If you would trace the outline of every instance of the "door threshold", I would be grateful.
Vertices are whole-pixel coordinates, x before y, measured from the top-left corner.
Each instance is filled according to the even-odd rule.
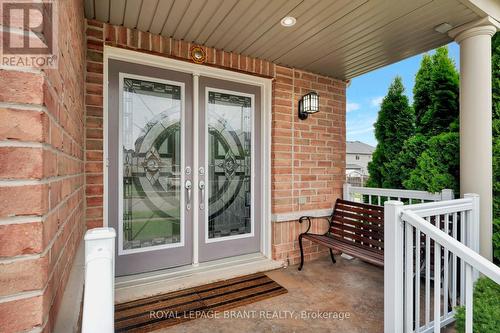
[[[277,269],[284,266],[283,262],[270,259],[259,253],[255,253],[216,260],[199,264],[198,266],[189,265],[168,269],[145,273],[119,277],[115,278],[115,303],[121,303],[142,298],[150,297],[155,295],[188,288],[249,274]]]

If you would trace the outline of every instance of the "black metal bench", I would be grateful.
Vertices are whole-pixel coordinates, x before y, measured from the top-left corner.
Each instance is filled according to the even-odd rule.
[[[332,262],[336,263],[333,250],[336,250],[349,255],[378,266],[383,266],[384,262],[383,242],[384,236],[384,207],[360,203],[337,199],[332,215],[326,219],[329,223],[329,230],[324,234],[319,234],[309,233],[312,217],[308,216],[303,216],[299,219],[299,223],[306,221],[309,223],[306,231],[300,234],[298,239],[300,248],[301,262],[298,269],[301,270],[304,262],[303,244],[303,239],[307,239],[315,243],[328,247],[330,252]]]

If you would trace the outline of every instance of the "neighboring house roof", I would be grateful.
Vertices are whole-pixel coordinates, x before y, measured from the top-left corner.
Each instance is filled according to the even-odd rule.
[[[346,169],[349,169],[360,170],[363,168],[360,165],[356,164],[347,164],[346,167]]]
[[[346,150],[347,154],[369,154],[371,155],[375,149],[375,147],[359,141],[347,141],[346,144]]]

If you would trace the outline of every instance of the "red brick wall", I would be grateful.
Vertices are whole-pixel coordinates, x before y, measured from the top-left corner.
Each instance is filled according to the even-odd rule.
[[[342,188],[345,177],[345,83],[334,79],[298,70],[276,66],[275,80],[273,86],[272,161],[272,210],[275,215],[306,211],[331,208],[336,198],[342,197]],[[297,220],[273,223],[273,258],[287,260],[291,264],[296,264],[300,258],[297,236],[306,229],[306,225],[298,225]],[[310,116],[305,120],[297,119],[298,100],[309,91],[316,91],[320,97],[320,112]],[[305,242],[305,260],[313,259],[327,253],[325,248]],[[328,224],[323,220],[314,220],[312,232],[325,232]],[[304,203],[300,205],[299,198],[302,198]]]
[[[83,4],[77,0],[59,1],[59,69],[45,70],[32,70],[0,69],[0,195],[0,332],[18,332],[35,328],[51,331],[76,250],[84,231],[84,133],[84,96],[83,92],[84,72],[84,37]]]
[[[318,209],[330,208],[337,197],[341,197],[345,165],[345,82],[326,77],[284,67],[265,61],[206,47],[207,65],[274,78],[272,108],[272,214],[280,214]],[[86,128],[86,161],[85,166],[86,176],[87,226],[90,228],[103,225],[103,99],[102,95],[103,61],[103,44],[112,45],[179,59],[189,60],[190,43],[148,33],[93,21],[87,21],[87,39]],[[292,262],[296,262],[298,253],[296,241],[299,230],[297,221],[273,223],[273,257],[277,259],[288,259]],[[320,96],[320,112],[303,121],[297,118],[297,103],[301,96],[312,90],[317,91]],[[308,259],[317,257],[325,251],[313,245],[307,247]],[[299,205],[299,198],[305,198],[305,204]]]
[[[286,213],[298,211],[331,208],[333,199],[342,195],[342,184],[344,180],[345,158],[345,83],[329,78],[297,70],[276,66],[275,80],[273,86],[272,161],[272,178],[273,186],[272,199],[273,213]],[[298,102],[301,97],[311,91],[316,91],[320,96],[320,112],[310,116],[305,120],[299,120],[297,116]],[[298,198],[304,197],[306,202],[300,206]]]

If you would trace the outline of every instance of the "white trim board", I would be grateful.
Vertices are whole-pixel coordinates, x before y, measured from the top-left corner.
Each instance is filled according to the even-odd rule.
[[[286,213],[272,214],[271,219],[272,223],[279,222],[295,221],[297,220],[302,216],[320,217],[324,217],[329,216],[332,214],[332,209],[320,209],[316,210],[311,210],[292,212]]]
[[[272,239],[271,234],[271,137],[272,109],[272,79],[232,71],[173,59],[141,52],[108,46],[104,46],[104,56],[103,113],[104,122],[103,127],[104,136],[103,141],[104,181],[103,208],[103,225],[108,227],[108,172],[107,168],[108,154],[108,84],[108,59],[114,59],[192,74],[194,83],[198,81],[197,76],[203,76],[258,86],[261,90],[261,137],[262,151],[261,155],[263,174],[261,181],[262,190],[261,199],[261,210],[259,218],[261,222],[261,252],[266,258],[271,258],[271,243]],[[193,186],[193,198],[198,198],[198,186]],[[195,253],[193,265],[197,266],[197,256]],[[197,169],[193,168],[194,174],[197,175]],[[198,235],[194,235],[193,243]],[[195,251],[197,246],[193,245]]]

